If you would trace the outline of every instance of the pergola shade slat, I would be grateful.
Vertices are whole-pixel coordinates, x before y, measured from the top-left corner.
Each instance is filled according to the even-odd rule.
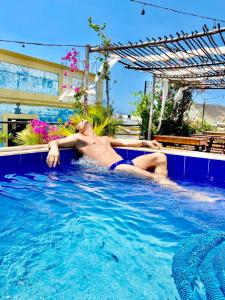
[[[202,32],[195,32],[191,34],[177,33],[175,38],[171,35],[160,38],[158,40],[146,38],[148,41],[140,41],[137,43],[129,43],[125,45],[120,43],[112,44],[107,47],[91,47],[90,52],[111,52],[118,55],[121,59],[120,61],[126,68],[141,71],[147,71],[152,73],[157,77],[162,78],[166,78],[171,82],[180,83],[184,85],[193,85],[194,88],[225,88],[225,39],[223,35],[225,28],[221,28],[219,23],[217,27],[210,31],[205,25]]]

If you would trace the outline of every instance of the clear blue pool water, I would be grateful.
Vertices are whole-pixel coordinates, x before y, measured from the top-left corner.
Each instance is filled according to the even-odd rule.
[[[76,163],[56,171],[49,170],[42,173],[28,173],[20,175],[10,174],[1,179],[0,186],[0,299],[39,299],[112,300],[137,300],[146,299],[155,300],[180,299],[172,277],[172,261],[180,242],[197,233],[203,233],[209,230],[225,230],[225,190],[204,185],[196,186],[189,182],[182,183],[193,195],[203,191],[211,196],[212,202],[197,201],[188,196],[151,183],[150,181],[113,173]]]

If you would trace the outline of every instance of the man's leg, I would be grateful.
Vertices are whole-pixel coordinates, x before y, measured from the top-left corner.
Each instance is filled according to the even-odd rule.
[[[153,173],[147,171],[135,166],[123,164],[119,165],[118,165],[115,170],[133,174],[138,176],[151,179],[157,183],[174,188],[178,189],[178,188],[177,184],[170,180],[160,175]]]
[[[165,155],[160,153],[151,153],[153,154],[148,154],[139,156],[134,159],[133,160],[134,166],[144,170],[154,169],[154,173],[158,175],[164,176],[166,177],[168,173],[167,168],[167,159]]]

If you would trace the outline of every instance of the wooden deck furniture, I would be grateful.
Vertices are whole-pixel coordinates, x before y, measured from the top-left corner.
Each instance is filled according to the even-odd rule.
[[[192,135],[199,138],[206,137],[208,138],[208,142],[207,151],[210,152],[217,153],[221,153],[225,154],[225,133],[223,132],[203,132],[202,134],[200,133]]]
[[[163,144],[163,146],[172,145],[185,145],[194,146],[196,151],[203,151],[207,149],[208,143],[208,137],[184,137],[178,136],[160,135],[155,135],[153,139]]]

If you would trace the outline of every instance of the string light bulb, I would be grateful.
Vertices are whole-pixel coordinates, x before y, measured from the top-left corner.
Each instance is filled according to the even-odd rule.
[[[141,15],[145,15],[145,11],[144,6],[142,8]]]

